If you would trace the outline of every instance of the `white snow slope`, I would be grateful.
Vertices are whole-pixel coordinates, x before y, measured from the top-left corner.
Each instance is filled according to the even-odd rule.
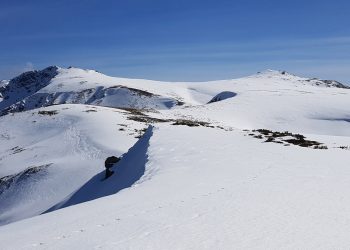
[[[104,167],[103,163],[105,158],[112,155],[120,156],[128,150],[136,141],[136,137],[139,133],[134,130],[141,129],[146,126],[126,119],[125,111],[107,108],[81,105],[60,105],[52,107],[4,116],[0,120],[0,172],[3,182],[0,186],[0,223],[3,224],[42,213],[78,188]],[[50,115],[42,112],[45,111],[56,111],[58,114]]]
[[[0,222],[4,224],[33,216],[37,216],[0,227],[0,249],[252,249],[347,249],[350,243],[350,199],[347,194],[350,184],[350,90],[336,82],[301,78],[284,72],[270,71],[239,79],[201,83],[165,83],[143,80],[134,80],[108,77],[94,71],[57,68],[58,72],[46,86],[35,92],[53,96],[59,93],[70,93],[71,102],[59,101],[58,105],[37,109],[33,106],[22,106],[26,112],[3,115],[0,119],[0,176],[12,176],[10,180],[2,178],[0,184]],[[104,89],[120,85],[126,92],[108,95],[106,91],[92,102],[75,97],[87,89]],[[124,154],[122,160],[112,168],[116,172],[104,181],[103,162],[106,156]],[[134,138],[151,123],[141,140]],[[147,110],[117,109],[100,106],[131,108],[147,108]],[[39,106],[51,106],[52,102],[42,102]],[[26,96],[20,103],[27,103],[30,96]],[[11,111],[19,111],[14,104]]]

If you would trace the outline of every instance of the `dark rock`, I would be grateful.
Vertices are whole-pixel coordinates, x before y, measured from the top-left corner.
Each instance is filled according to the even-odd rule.
[[[110,170],[111,166],[112,168],[114,164],[120,161],[120,158],[115,156],[110,156],[112,157],[108,157],[105,161],[105,169],[106,167],[105,175],[105,179],[109,178],[112,174],[113,176],[114,171]]]

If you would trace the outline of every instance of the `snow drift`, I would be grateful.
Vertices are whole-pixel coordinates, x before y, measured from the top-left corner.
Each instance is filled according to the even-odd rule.
[[[145,167],[147,160],[147,150],[149,145],[149,141],[153,132],[153,127],[150,126],[139,140],[127,153],[123,155],[121,161],[114,165],[111,169],[115,173],[110,177],[105,180],[105,171],[102,171],[96,175],[75,192],[63,201],[46,211],[49,212],[62,208],[74,205],[116,193],[125,188],[131,187],[135,182],[141,178],[145,171]]]

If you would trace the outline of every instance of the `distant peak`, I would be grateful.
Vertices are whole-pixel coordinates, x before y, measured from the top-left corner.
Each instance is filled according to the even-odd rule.
[[[259,75],[285,75],[296,76],[284,70],[276,70],[269,69],[256,73]]]
[[[29,71],[25,72],[14,78],[10,80],[7,86],[7,88],[12,88],[16,89],[24,87],[29,90],[29,89],[33,89],[32,91],[34,92],[43,87],[47,85],[51,80],[53,78],[58,74],[58,71],[59,67],[55,66],[50,66],[41,70],[37,70]]]
[[[350,87],[339,82],[334,80],[321,80],[317,78],[306,78],[297,76],[286,71],[280,70],[273,70],[269,69],[264,71],[259,72],[256,74],[249,77],[250,78],[275,79],[274,80],[290,81],[301,84],[306,85],[322,87],[331,87],[349,89]]]
[[[283,70],[275,70],[267,69],[269,70],[260,71],[255,74],[247,77],[249,78],[266,79],[285,80],[291,80],[295,81],[303,79],[304,78],[295,75]]]
[[[61,67],[59,67],[55,65],[50,65],[52,66],[49,66],[43,69],[42,71],[52,71],[57,70]]]
[[[20,80],[24,78],[34,78],[40,76],[53,77],[56,75],[59,68],[58,66],[49,66],[41,70],[34,70],[25,72],[16,77],[11,80],[11,82]]]
[[[73,66],[70,66],[66,68],[66,70],[73,71],[78,71],[89,72],[93,72],[97,73],[102,74],[102,73],[96,70],[92,69],[85,69]]]

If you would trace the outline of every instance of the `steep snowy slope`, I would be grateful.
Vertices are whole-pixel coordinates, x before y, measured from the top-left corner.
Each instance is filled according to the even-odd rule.
[[[104,160],[109,156],[114,155],[119,156],[126,152],[136,141],[141,129],[145,128],[145,125],[127,119],[127,112],[122,110],[82,105],[60,105],[53,107],[4,116],[0,120],[0,224],[6,223],[39,214],[63,199],[82,185],[90,178],[104,169]]]
[[[8,225],[0,228],[0,243],[3,249],[69,249],[74,248],[97,249],[229,249],[233,246],[240,249],[346,249],[350,242],[349,206],[350,200],[346,192],[350,188],[348,163],[350,159],[349,151],[339,149],[317,150],[293,146],[288,147],[272,143],[262,143],[238,130],[231,131],[209,128],[191,128],[184,126],[162,126],[153,130],[153,135],[142,144],[128,152],[143,160],[147,159],[144,175],[131,187],[116,194]],[[95,187],[96,192],[101,192],[112,183],[98,182]]]
[[[47,68],[40,71],[32,71],[26,72],[14,78],[7,83],[2,86],[0,84],[0,96],[4,99],[1,101],[0,99],[0,111],[33,94],[42,88],[48,85],[53,78],[58,74],[58,67],[54,66],[51,66]]]

